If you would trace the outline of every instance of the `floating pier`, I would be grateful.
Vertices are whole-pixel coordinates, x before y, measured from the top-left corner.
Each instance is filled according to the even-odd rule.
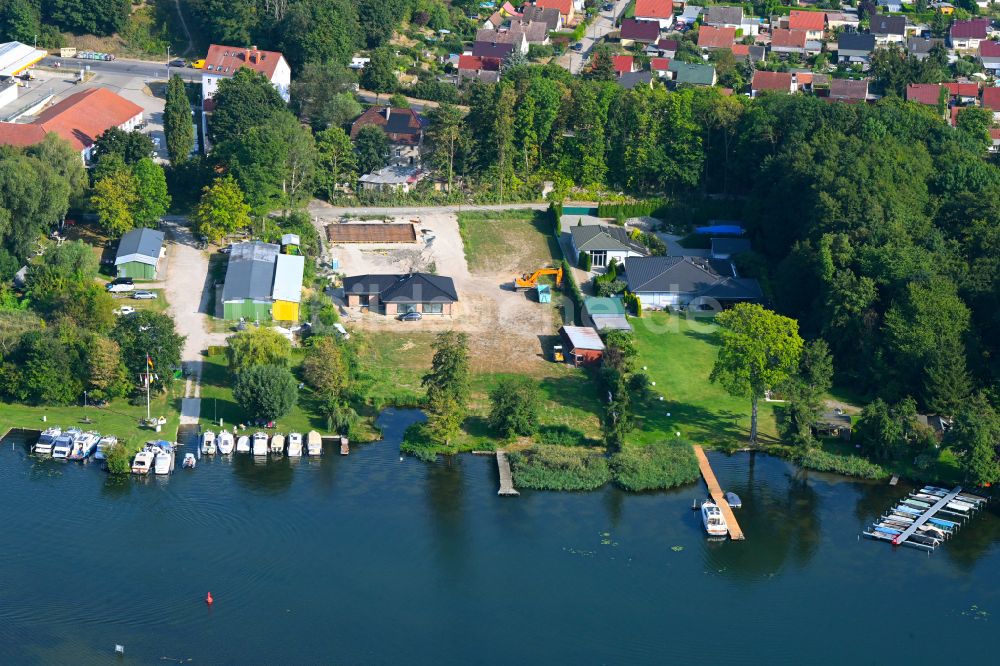
[[[498,467],[500,483],[498,495],[503,496],[518,496],[519,492],[514,487],[510,465],[505,451],[499,449],[496,453],[496,458]]]
[[[701,472],[713,500],[719,507],[725,519],[731,540],[745,540],[744,535],[728,502],[727,501],[701,446],[693,445]]]
[[[869,538],[888,542],[895,546],[901,545],[927,551],[932,551],[957,532],[961,526],[987,504],[987,498],[963,492],[961,485],[949,490],[932,486],[925,486],[918,491],[912,492],[877,520],[863,535]]]

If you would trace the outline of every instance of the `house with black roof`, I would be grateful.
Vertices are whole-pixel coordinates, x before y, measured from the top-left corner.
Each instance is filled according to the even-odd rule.
[[[370,274],[347,277],[343,280],[344,295],[349,307],[367,307],[369,311],[390,316],[412,312],[424,314],[452,315],[454,303],[459,300],[452,278],[420,272],[406,274]]]
[[[622,227],[597,224],[571,225],[571,240],[574,256],[578,257],[583,252],[589,254],[593,268],[603,268],[607,266],[615,259],[620,266],[628,257],[641,257],[648,256],[649,252],[647,248],[637,241],[633,240],[627,231]]]
[[[691,256],[653,256],[630,258],[625,261],[625,273],[628,290],[639,297],[642,307],[654,309],[719,309],[741,302],[759,302],[763,300],[763,293],[757,279],[740,278],[731,262]]]
[[[876,36],[872,34],[851,33],[845,32],[839,35],[836,49],[839,62],[860,63],[865,64],[869,62],[876,45]]]
[[[875,38],[877,44],[882,45],[893,43],[904,44],[906,33],[906,18],[903,16],[892,16],[877,14],[870,18],[870,29],[871,33]]]

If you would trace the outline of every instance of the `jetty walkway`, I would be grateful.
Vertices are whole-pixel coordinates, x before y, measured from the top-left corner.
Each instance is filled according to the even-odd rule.
[[[702,447],[698,445],[693,446],[701,472],[713,500],[719,507],[725,519],[731,540],[745,540],[744,535],[729,504],[726,500]]]
[[[518,496],[519,492],[514,487],[510,465],[505,451],[497,450],[496,456],[499,474],[500,484],[498,495],[505,496]]]

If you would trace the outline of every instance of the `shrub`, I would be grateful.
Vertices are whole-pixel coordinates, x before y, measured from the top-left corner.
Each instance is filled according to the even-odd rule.
[[[579,446],[585,444],[585,435],[581,432],[563,424],[555,425],[541,426],[538,431],[536,438],[538,442],[545,445],[558,446]]]
[[[438,452],[438,448],[431,439],[430,435],[427,431],[425,422],[421,422],[413,424],[406,429],[400,447],[401,452],[410,454],[426,462],[432,462],[436,460]]]
[[[566,287],[569,295],[574,305],[574,310],[572,320],[575,323],[579,323],[581,319],[584,299],[576,280],[567,261],[564,258],[562,265]]]
[[[107,469],[109,473],[117,475],[124,475],[131,473],[131,463],[137,449],[128,445],[126,442],[118,442],[105,452],[105,460]]]
[[[582,270],[590,272],[592,268],[592,259],[589,253],[585,251],[580,251],[578,258],[578,265]]]
[[[868,479],[881,479],[889,476],[889,472],[879,465],[859,456],[851,455],[841,455],[814,448],[802,454],[798,461],[802,467],[816,470],[833,472],[845,475]]]
[[[667,204],[663,200],[653,200],[638,202],[624,202],[602,203],[598,204],[598,217],[629,218],[649,216],[654,217],[662,217]]]
[[[611,297],[623,293],[627,287],[627,283],[621,280],[604,281],[597,283],[597,295],[601,297]]]
[[[612,478],[607,460],[604,456],[593,451],[554,446],[539,445],[525,451],[509,453],[515,485],[524,488],[570,491],[595,490],[603,486]]]
[[[634,491],[662,490],[693,482],[700,476],[699,467],[691,445],[686,442],[663,442],[645,446],[626,446],[611,458],[611,469],[615,482],[625,490]]]
[[[252,366],[241,371],[237,377],[233,390],[233,396],[240,405],[250,416],[270,420],[278,419],[288,414],[294,407],[297,401],[297,382],[289,370],[282,366],[264,364]]]
[[[489,417],[490,426],[504,438],[511,438],[517,436],[527,436],[533,434],[538,428],[539,399],[537,384],[527,377],[502,378],[490,392],[489,397],[492,405]]]

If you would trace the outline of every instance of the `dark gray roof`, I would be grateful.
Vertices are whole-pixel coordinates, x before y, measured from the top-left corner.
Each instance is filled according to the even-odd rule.
[[[509,43],[498,43],[481,41],[477,41],[473,43],[472,55],[479,57],[488,57],[497,58],[503,60],[507,58],[513,53],[514,45]]]
[[[229,258],[222,298],[224,302],[244,300],[268,301],[272,300],[272,287],[276,262],[280,249],[278,245],[257,241],[233,244]]]
[[[848,50],[853,51],[870,52],[874,50],[875,46],[875,37],[871,34],[849,33],[842,33],[838,38],[838,51],[843,51]]]
[[[137,261],[154,264],[159,258],[165,235],[162,231],[146,228],[139,228],[130,231],[123,235],[119,243],[115,263],[119,264]]]
[[[625,262],[626,276],[629,291],[639,294],[651,292],[689,294],[695,297],[704,296],[722,300],[760,300],[763,294],[756,279],[737,278],[730,262],[693,257],[656,257],[627,258]]]
[[[637,86],[641,86],[649,87],[654,78],[653,72],[644,70],[635,72],[627,72],[618,77],[617,82],[621,87],[630,90]]]
[[[703,22],[707,25],[718,25],[722,24],[739,26],[742,22],[743,15],[743,11],[742,7],[723,6],[710,6],[706,11]]]
[[[720,254],[733,255],[750,251],[751,245],[749,240],[741,238],[711,238],[711,250],[712,254]]]
[[[544,8],[526,5],[522,8],[523,20],[530,21],[540,21],[545,23],[548,30],[556,30],[559,23],[560,14],[558,8]]]
[[[870,18],[871,33],[875,35],[883,34],[888,35],[905,35],[906,18],[902,16],[894,16],[876,15]]]
[[[943,39],[935,38],[909,37],[907,40],[907,50],[912,53],[917,54],[928,54],[936,43],[943,43]]]
[[[410,274],[373,274],[345,277],[343,283],[345,294],[377,295],[382,302],[413,303],[442,302],[454,302],[459,299],[452,278],[425,273],[412,273]]]
[[[642,254],[648,254],[648,250],[642,245],[631,239],[628,233],[623,227],[602,225],[578,225],[571,227],[573,244],[577,251],[588,251],[599,250],[622,251],[628,250]]]

